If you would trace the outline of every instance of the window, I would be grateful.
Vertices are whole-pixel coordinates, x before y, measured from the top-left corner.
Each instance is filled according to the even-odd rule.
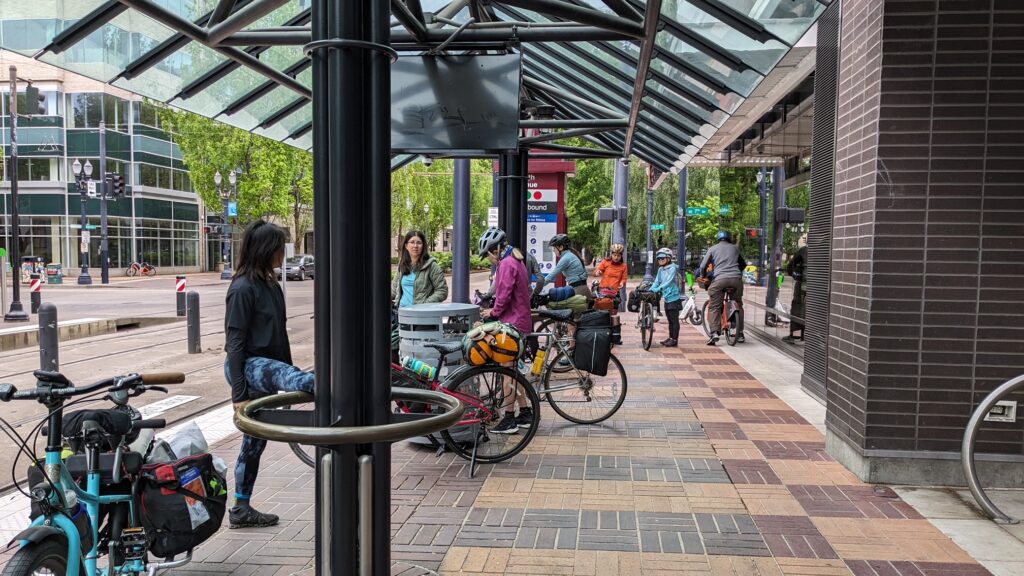
[[[18,179],[21,181],[57,181],[61,180],[58,168],[60,160],[57,158],[43,158],[29,157],[29,158],[18,158]]]
[[[108,129],[123,132],[128,132],[130,103],[115,96],[99,93],[68,94],[68,108],[71,110],[69,128],[98,128],[101,121],[105,122]]]

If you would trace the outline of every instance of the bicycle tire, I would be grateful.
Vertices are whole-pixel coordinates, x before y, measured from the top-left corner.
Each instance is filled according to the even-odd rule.
[[[692,325],[697,326],[703,326],[704,322],[704,317],[703,308],[699,309],[695,305],[687,319]]]
[[[129,266],[129,267],[125,269],[125,276],[128,277],[133,277],[135,276],[137,272],[136,271],[133,267]]]
[[[642,304],[640,321],[641,327],[641,343],[644,350],[649,351],[652,344],[654,335],[653,314],[652,305],[647,301]]]
[[[150,266],[144,273],[145,276],[152,277],[156,275],[158,270],[154,267]]]
[[[568,421],[579,424],[596,424],[609,418],[617,412],[626,398],[628,383],[626,371],[616,356],[612,353],[609,358],[609,364],[606,376],[598,376],[576,369],[574,364],[572,368],[577,374],[578,381],[585,380],[590,383],[592,389],[597,387],[594,383],[595,379],[614,379],[613,373],[620,378],[620,382],[612,382],[601,386],[610,385],[612,391],[605,397],[609,399],[607,403],[599,400],[597,405],[588,393],[584,393],[587,399],[583,400],[579,398],[571,399],[571,390],[547,392],[551,387],[550,382],[552,371],[545,371],[542,380],[542,390],[548,403],[556,413]],[[599,413],[588,418],[569,413],[568,407],[580,403],[604,406]],[[582,384],[579,389],[585,389]],[[554,395],[561,395],[557,399]],[[563,355],[560,351],[558,357]]]
[[[517,371],[503,366],[487,365],[459,372],[455,377],[443,384],[443,388],[466,402],[464,420],[480,418],[480,424],[457,425],[441,432],[447,448],[464,459],[470,460],[473,450],[472,442],[464,438],[467,432],[471,437],[479,425],[483,426],[483,439],[477,444],[476,461],[488,463],[497,463],[513,457],[525,448],[535,436],[540,420],[540,398],[527,379]],[[505,401],[503,386],[500,399],[489,394],[485,397],[479,397],[480,380],[487,374],[514,379],[526,395],[533,413],[533,421],[529,427],[514,434],[488,434],[489,429],[495,427],[503,416]],[[466,398],[476,398],[484,406],[473,406]],[[487,383],[488,391],[494,392],[494,384]],[[481,407],[486,408],[491,414],[481,414]],[[508,440],[519,440],[516,444],[508,446]],[[459,438],[452,437],[454,432]]]
[[[36,573],[41,570],[48,570],[53,574],[66,574],[68,563],[67,554],[68,550],[67,543],[60,538],[54,537],[49,537],[40,542],[30,543],[19,549],[13,556],[10,561],[3,569],[2,576],[28,576]],[[79,571],[85,575],[84,567]]]
[[[739,327],[742,323],[742,308],[737,308],[734,313],[735,317],[730,321],[728,329],[726,331],[726,340],[730,346],[735,346],[739,339]]]
[[[701,324],[706,336],[710,338],[712,332],[709,325],[710,317],[710,307],[710,299],[703,304],[701,313],[702,315],[702,320]]]

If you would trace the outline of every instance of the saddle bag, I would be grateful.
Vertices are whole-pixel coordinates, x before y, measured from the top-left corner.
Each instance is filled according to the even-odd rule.
[[[601,310],[593,310],[583,313],[577,323],[573,356],[574,365],[580,370],[599,376],[606,376],[611,353],[612,341],[612,333],[611,320],[608,312]]]
[[[140,480],[141,520],[150,541],[149,551],[159,558],[169,558],[195,548],[219,530],[225,513],[228,494],[225,478],[216,471],[211,454],[205,453],[183,458],[171,463],[150,464],[143,467]]]

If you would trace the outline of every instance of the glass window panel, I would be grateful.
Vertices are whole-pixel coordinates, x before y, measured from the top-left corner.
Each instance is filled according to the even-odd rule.
[[[3,18],[0,22],[0,46],[6,49],[19,52],[26,55],[32,55],[44,46],[62,27],[59,19],[53,17],[49,10],[39,11],[37,3],[25,2],[6,2],[2,3],[4,9]]]
[[[302,12],[310,7],[310,0],[291,0],[286,4],[276,9],[268,15],[261,18],[246,27],[247,30],[260,29],[270,27],[283,26],[290,20]]]
[[[709,87],[696,77],[681,70],[671,63],[659,58],[653,58],[651,62],[651,68],[688,87],[699,93],[706,94],[711,100],[716,102],[719,108],[731,114],[743,102],[743,97],[733,92],[722,94]]]
[[[721,126],[729,117],[729,115],[719,110],[709,112],[703,107],[698,104],[688,96],[684,95],[672,88],[652,79],[647,82],[646,87],[654,91],[673,102],[680,108],[684,108],[691,113],[703,119],[705,123],[710,123],[716,126]]]
[[[660,31],[656,37],[656,42],[659,47],[721,82],[737,93],[747,96],[760,81],[762,77],[757,71],[750,69],[740,72],[721,62],[707,55],[675,36],[665,31]]]
[[[254,132],[272,139],[283,141],[292,133],[308,123],[312,121],[312,106],[308,104],[301,109],[285,118],[280,122],[266,129],[261,129],[257,128]],[[285,143],[294,144],[293,140]]]
[[[199,78],[226,59],[220,54],[196,42],[191,42],[184,47],[164,60],[161,65],[154,66],[133,79],[129,80],[121,78],[113,84],[135,93],[165,102],[171,100],[186,85]]]
[[[722,21],[688,3],[665,3],[662,8],[662,15],[669,18],[708,41],[728,51],[746,63],[766,75],[790,48],[786,45],[774,40],[769,40],[762,43],[754,40]],[[666,31],[673,33],[672,27],[667,27]]]
[[[230,123],[241,128],[250,130],[256,127],[260,122],[296,99],[298,95],[292,90],[282,87],[276,87],[269,93],[235,114],[226,118]]]
[[[226,75],[194,96],[184,99],[176,99],[170,102],[172,106],[190,111],[208,117],[213,117],[221,111],[231,102],[235,101],[266,81],[265,77],[244,67],[240,67]],[[237,125],[233,118],[228,118],[227,121],[232,124]],[[244,129],[248,129],[252,126],[238,126]]]
[[[817,0],[718,0],[722,3],[758,21],[774,34],[792,44],[799,40],[814,21],[827,7]]]

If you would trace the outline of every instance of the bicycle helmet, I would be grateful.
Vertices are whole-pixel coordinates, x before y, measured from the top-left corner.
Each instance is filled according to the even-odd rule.
[[[615,243],[610,245],[610,254],[612,255],[619,254],[623,254],[625,248],[623,244]]]
[[[549,244],[552,247],[559,247],[563,246],[568,248],[570,244],[570,240],[567,234],[557,234],[550,239]]]
[[[726,230],[721,230],[717,233],[716,237],[718,241],[726,240],[724,241],[732,242],[732,236],[730,232]]]
[[[506,235],[504,231],[498,228],[492,227],[486,230],[479,240],[478,245],[478,252],[480,257],[485,257],[506,242]]]
[[[671,250],[667,248],[662,248],[657,251],[655,259],[658,260],[663,259],[667,259],[671,260],[673,256]]]

